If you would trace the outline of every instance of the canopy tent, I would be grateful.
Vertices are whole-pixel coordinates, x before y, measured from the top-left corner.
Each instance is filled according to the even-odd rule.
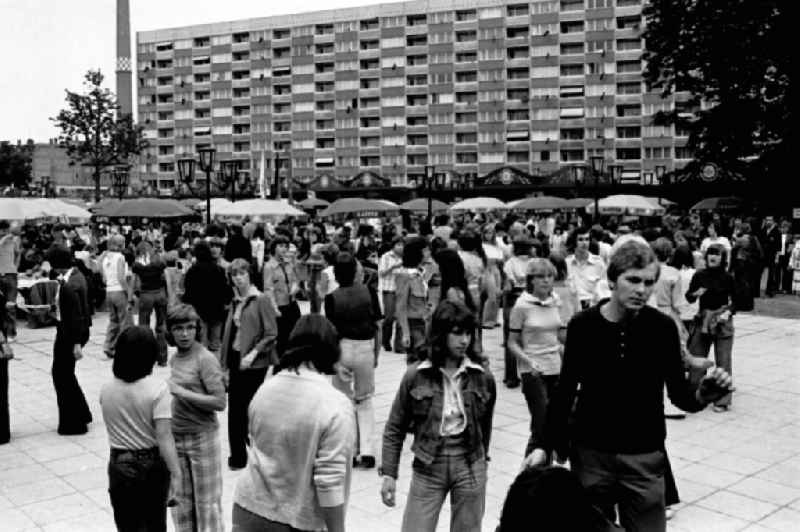
[[[740,198],[732,196],[728,196],[726,197],[711,197],[700,201],[691,207],[690,211],[699,211],[703,210],[728,212],[741,210],[744,206],[745,202]]]
[[[562,198],[550,196],[534,196],[510,202],[507,204],[507,208],[510,209],[524,211],[530,210],[539,211],[550,211],[558,209],[565,209],[569,208],[568,201]]]
[[[416,212],[427,213],[428,207],[428,198],[417,198],[405,202],[400,205],[400,209]],[[433,212],[442,212],[448,210],[448,205],[440,200],[433,199],[431,202]]]
[[[310,210],[315,209],[324,208],[330,205],[330,202],[320,198],[307,198],[297,203],[301,208]]]
[[[564,208],[571,209],[581,209],[586,207],[594,202],[594,200],[589,198],[572,198],[566,200],[566,207]]]
[[[506,204],[496,198],[486,197],[476,197],[463,200],[454,204],[450,208],[451,211],[478,211],[499,210],[503,210],[507,209]]]
[[[653,202],[649,199],[638,195],[613,195],[599,200],[598,205],[600,214],[613,215],[623,215],[654,216],[664,214],[665,208]],[[586,207],[587,211],[593,213],[595,206],[593,201]]]
[[[135,199],[127,199],[111,205],[93,210],[96,216],[103,216],[111,218],[173,218],[193,215],[194,211],[176,200],[153,198],[139,198]]]
[[[234,216],[241,217],[245,216],[274,217],[297,216],[305,216],[306,213],[290,205],[284,200],[265,199],[255,198],[235,202],[222,205],[215,210],[212,204],[212,214],[222,216]]]
[[[60,219],[65,219],[74,223],[86,223],[91,217],[92,213],[86,209],[70,203],[65,202],[59,199],[53,198],[39,198],[30,200],[40,206],[46,212],[48,217],[56,217]]]
[[[0,198],[0,219],[8,220],[23,221],[51,219],[59,219],[74,223],[82,223],[88,221],[91,216],[89,211],[78,206],[53,198]]]
[[[375,200],[363,198],[342,198],[335,201],[318,214],[323,217],[348,214],[356,214],[362,216],[375,216],[387,212],[401,210],[398,205],[386,200]]]

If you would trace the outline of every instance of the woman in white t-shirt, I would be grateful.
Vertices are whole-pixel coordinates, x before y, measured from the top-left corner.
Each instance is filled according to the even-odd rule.
[[[144,326],[131,326],[119,334],[112,369],[115,378],[103,386],[99,397],[111,449],[108,471],[109,479],[109,494],[118,530],[166,530],[166,510],[169,502],[179,490],[181,477],[171,425],[172,410],[171,395],[166,381],[150,374],[159,355],[158,343],[151,330]]]
[[[704,254],[709,247],[714,244],[718,244],[724,247],[729,262],[731,253],[732,246],[728,238],[724,236],[720,236],[717,231],[717,227],[714,223],[710,223],[707,228],[707,236],[702,241],[700,247],[701,254]]]

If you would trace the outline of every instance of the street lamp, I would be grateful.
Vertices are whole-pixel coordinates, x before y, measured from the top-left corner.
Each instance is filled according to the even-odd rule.
[[[605,158],[599,155],[595,155],[590,157],[591,166],[594,178],[594,221],[596,222],[599,218],[599,180],[600,176],[604,175],[605,165]]]
[[[216,150],[212,147],[208,146],[198,148],[199,161],[195,161],[193,157],[186,156],[178,160],[178,171],[181,182],[185,184],[194,192],[192,188],[192,184],[195,178],[195,166],[199,165],[200,170],[206,174],[205,189],[206,187],[206,224],[210,226],[211,220],[210,202],[211,196],[211,178]]]
[[[113,167],[111,173],[112,187],[117,197],[121,200],[125,194],[127,190],[129,182],[129,170],[127,166],[123,165],[117,165]]]

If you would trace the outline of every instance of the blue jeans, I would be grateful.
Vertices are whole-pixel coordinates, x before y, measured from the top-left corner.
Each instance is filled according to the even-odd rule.
[[[691,335],[689,341],[689,352],[696,357],[708,358],[712,344],[714,348],[714,357],[716,365],[732,375],[732,350],[734,335],[733,318],[723,322],[721,322],[714,327],[711,333],[705,333],[701,331],[701,324],[697,320],[695,324],[696,328]],[[705,375],[705,370],[690,369],[689,376],[691,384],[695,388],[699,385]],[[715,406],[730,406],[733,395],[729,393],[715,402]]]
[[[166,363],[167,359],[166,323],[167,298],[165,289],[151,291],[142,291],[139,298],[139,325],[150,327],[150,320],[151,316],[155,311],[156,321],[156,326],[154,330],[159,348],[159,363]]]
[[[128,303],[127,293],[120,291],[107,292],[106,299],[109,315],[109,319],[104,346],[104,352],[109,356],[113,357],[115,350],[116,341],[120,333],[133,324],[131,312]]]
[[[485,508],[485,497],[487,477],[487,465],[484,458],[469,464],[466,455],[451,456],[440,453],[430,465],[423,464],[418,459],[414,459],[412,479],[402,523],[402,532],[435,532],[441,508],[447,495],[450,494],[451,506],[451,517],[450,528],[451,532],[480,532]]]
[[[157,448],[132,451],[112,450],[108,466],[109,486],[109,493],[117,529],[122,532],[163,531],[167,529],[166,521],[167,499],[170,481],[170,474]]]

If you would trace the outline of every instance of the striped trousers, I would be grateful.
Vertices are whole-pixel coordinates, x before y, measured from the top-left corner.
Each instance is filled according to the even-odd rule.
[[[174,434],[175,443],[182,474],[181,490],[176,497],[178,504],[172,508],[172,517],[176,532],[220,532],[224,530],[221,499],[222,495],[222,470],[221,447],[218,428],[201,432],[188,434]]]

